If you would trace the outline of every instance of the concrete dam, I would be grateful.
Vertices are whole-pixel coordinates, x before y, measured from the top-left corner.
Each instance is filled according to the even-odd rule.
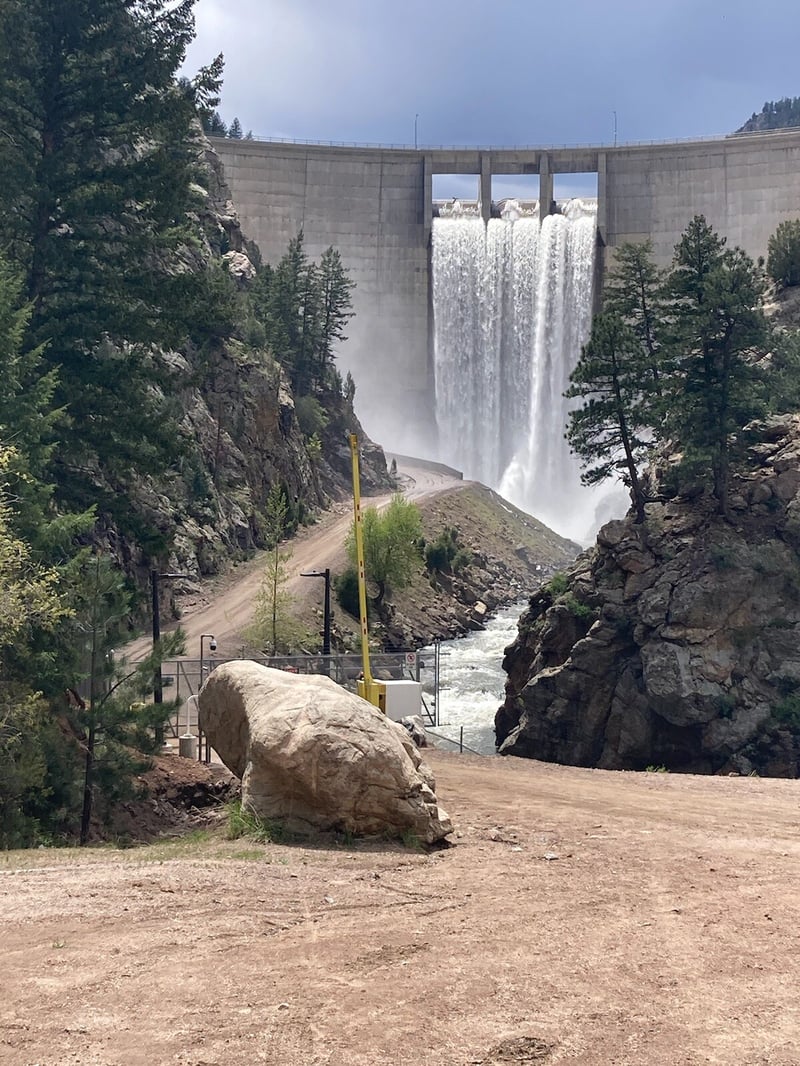
[[[353,297],[356,314],[338,360],[357,382],[356,408],[368,433],[387,448],[441,459],[486,482],[563,533],[582,538],[594,503],[584,495],[576,523],[563,520],[581,495],[577,469],[562,439],[565,414],[561,393],[588,332],[592,308],[615,247],[626,241],[651,239],[658,263],[668,265],[680,235],[693,215],[702,213],[719,232],[754,257],[766,254],[768,239],[781,221],[800,217],[800,129],[675,143],[567,148],[381,148],[212,139],[245,233],[257,243],[266,262],[276,263],[302,227],[309,256],[316,258],[333,243],[357,285]],[[471,210],[434,209],[434,175],[475,175],[478,200]],[[538,175],[538,196],[535,206],[493,203],[492,177]],[[596,175],[597,203],[555,204],[556,177],[565,174]]]

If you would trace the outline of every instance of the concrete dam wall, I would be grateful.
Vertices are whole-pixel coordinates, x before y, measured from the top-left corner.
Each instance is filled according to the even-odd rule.
[[[491,175],[539,175],[541,217],[552,210],[554,174],[596,173],[598,265],[600,271],[621,242],[651,238],[658,262],[668,264],[675,245],[692,216],[702,213],[720,233],[755,257],[766,254],[768,239],[782,220],[800,217],[800,129],[679,143],[588,148],[474,149],[385,149],[212,139],[245,232],[256,241],[266,262],[276,263],[302,227],[309,255],[316,258],[331,244],[337,247],[357,286],[353,296],[356,313],[340,358],[342,369],[352,369],[358,385],[356,404],[369,434],[393,449],[437,454],[433,399],[431,247],[433,174],[478,174],[480,213],[486,221],[491,216]]]

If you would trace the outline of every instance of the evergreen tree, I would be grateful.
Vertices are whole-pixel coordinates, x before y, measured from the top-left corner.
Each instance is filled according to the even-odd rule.
[[[763,283],[751,259],[740,248],[728,249],[702,216],[693,218],[677,247],[667,286],[672,299],[672,344],[674,365],[670,390],[669,423],[690,464],[712,471],[713,489],[721,513],[727,514],[729,473],[731,458],[741,453],[746,443],[742,427],[766,411],[765,381],[755,355],[765,352],[770,337],[762,308]]]
[[[40,549],[49,545],[64,532],[63,526],[50,511],[52,488],[45,480],[57,425],[62,419],[62,412],[53,409],[52,400],[56,382],[56,371],[43,366],[43,346],[25,352],[25,337],[32,308],[22,302],[21,279],[6,262],[0,259],[0,362],[3,367],[3,387],[0,391],[0,444],[13,445],[13,451],[7,452],[4,475],[5,491],[14,508],[11,518],[15,530]]]
[[[768,240],[767,274],[782,288],[800,285],[800,219],[782,222]]]
[[[235,116],[227,133],[227,137],[231,139],[243,139],[243,130],[239,118]]]
[[[340,255],[333,247],[328,248],[317,265],[305,253],[303,230],[290,243],[286,253],[274,270],[265,269],[260,273],[254,288],[253,305],[256,317],[263,322],[267,339],[277,359],[287,371],[296,395],[305,395],[320,387],[335,385],[334,364],[336,343],[346,339],[344,332],[347,322],[352,316],[350,293],[354,285],[342,263]]]
[[[81,581],[79,602],[74,619],[74,630],[84,653],[84,674],[89,697],[84,700],[72,688],[68,714],[73,735],[78,739],[83,758],[80,843],[85,844],[88,839],[96,794],[100,794],[108,805],[130,794],[130,777],[148,764],[141,756],[158,750],[164,726],[176,709],[175,702],[150,703],[145,700],[152,687],[153,674],[160,661],[183,650],[183,633],[164,636],[152,655],[132,669],[114,661],[113,646],[119,635],[119,626],[130,614],[130,598],[125,588],[123,577],[108,558],[95,554],[86,558]]]
[[[228,127],[221,117],[218,111],[214,110],[207,116],[202,116],[203,131],[211,136],[227,137],[228,133]]]
[[[27,645],[33,632],[49,634],[69,612],[59,587],[59,576],[56,570],[37,562],[31,549],[14,531],[14,514],[9,495],[9,480],[15,480],[20,460],[14,449],[0,443],[0,847],[11,847],[30,842],[38,825],[30,809],[40,803],[47,786],[47,762],[45,754],[45,738],[53,729],[45,702],[30,682],[28,674],[14,670],[14,664],[24,658]]]
[[[652,257],[652,241],[624,243],[616,251],[613,269],[603,291],[603,310],[617,315],[632,331],[646,355],[643,367],[651,376],[655,391],[659,392],[659,378],[663,354],[661,332],[665,321],[664,272],[656,267]]]
[[[317,378],[323,381],[328,371],[333,365],[336,345],[346,340],[345,329],[348,321],[353,315],[351,294],[355,284],[344,267],[338,250],[331,246],[321,256],[318,280],[320,290],[319,309],[321,320],[319,325],[317,347]]]
[[[570,412],[566,436],[573,451],[580,457],[584,470],[581,480],[588,485],[598,484],[617,473],[630,490],[637,522],[643,522],[645,501],[639,470],[648,453],[652,437],[646,430],[653,417],[651,393],[656,384],[644,370],[649,368],[649,355],[634,332],[617,313],[605,313],[594,317],[591,335],[570,378],[571,384],[565,395],[570,399],[581,398],[585,405]]]
[[[193,31],[192,0],[7,0],[0,11],[0,162],[5,178],[0,191],[0,238],[24,277],[25,296],[33,304],[25,343],[30,350],[46,343],[45,360],[60,369],[53,402],[69,411],[57,456],[61,489],[72,501],[88,499],[95,491],[91,472],[100,453],[111,476],[126,479],[131,468],[158,470],[176,454],[176,428],[159,387],[168,375],[153,353],[155,344],[178,344],[190,316],[184,288],[168,261],[188,236],[185,220],[195,201],[191,183],[196,174],[195,101],[213,99],[213,71],[183,91],[174,79]]]
[[[308,259],[303,246],[304,239],[302,230],[290,242],[286,252],[272,273],[266,298],[266,323],[268,340],[277,358],[289,374],[294,385],[300,375],[301,369],[298,365],[302,346],[302,301],[306,286],[306,277],[308,270]]]

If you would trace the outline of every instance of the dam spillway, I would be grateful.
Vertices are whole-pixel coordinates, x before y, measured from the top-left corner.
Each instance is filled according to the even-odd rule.
[[[702,213],[729,244],[742,246],[753,258],[766,254],[769,237],[781,222],[800,218],[800,128],[673,143],[566,147],[461,148],[354,146],[213,138],[211,143],[224,168],[224,180],[247,237],[255,241],[265,262],[275,265],[302,228],[309,257],[318,258],[330,244],[336,246],[354,282],[354,318],[349,325],[347,341],[336,354],[340,371],[351,371],[357,384],[356,411],[367,433],[390,450],[436,459],[441,453],[436,433],[432,258],[433,182],[435,175],[476,175],[481,220],[492,220],[492,177],[538,175],[541,222],[549,215],[560,175],[595,174],[597,193],[597,278],[601,280],[621,243],[650,239],[658,265],[669,264],[675,244],[694,214]],[[499,484],[524,483],[525,464],[539,471],[543,461],[530,438],[528,452],[507,459],[518,416],[509,396],[503,425],[495,434],[500,462],[508,462]],[[513,290],[505,275],[502,292],[505,301]],[[492,318],[483,320],[488,330],[500,328]]]
[[[540,222],[536,209],[525,215],[513,200],[500,217],[485,221],[456,210],[433,220],[432,259],[435,415],[441,459],[491,487],[562,534],[582,539],[592,524],[593,496],[580,486],[578,466],[564,439],[568,407],[563,394],[590,328],[596,239],[596,203],[574,199]]]

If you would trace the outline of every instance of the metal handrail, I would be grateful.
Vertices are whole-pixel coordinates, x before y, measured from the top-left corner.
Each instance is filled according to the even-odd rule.
[[[800,134],[800,127],[783,127],[772,130],[739,132],[679,138],[630,141],[614,143],[605,141],[595,142],[550,144],[482,145],[415,144],[384,142],[368,142],[291,138],[262,135],[253,135],[241,140],[235,140],[236,145],[250,142],[318,147],[349,148],[408,151],[420,154],[431,151],[459,151],[502,152],[576,150],[622,151],[628,148],[705,143],[716,144],[735,139],[755,138],[790,133]],[[225,141],[231,144],[231,138],[209,135],[211,141]]]

